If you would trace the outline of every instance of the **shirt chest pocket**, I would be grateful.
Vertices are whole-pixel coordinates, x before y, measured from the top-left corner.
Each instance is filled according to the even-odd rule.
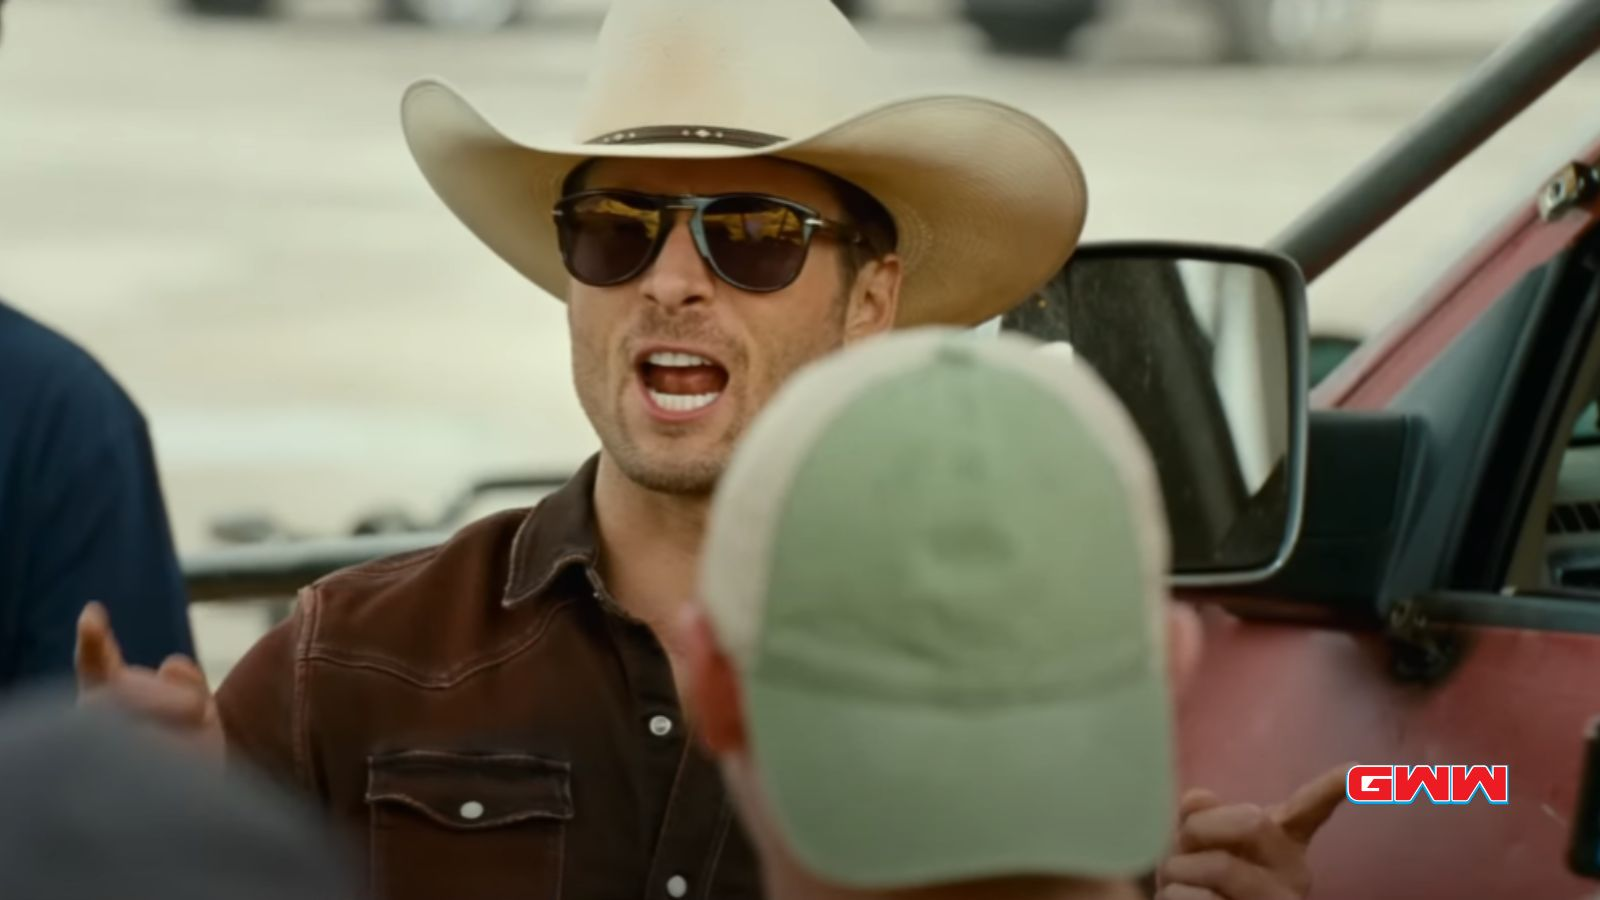
[[[554,900],[561,896],[565,827],[573,816],[568,763],[522,754],[481,754],[412,750],[371,757],[368,769],[369,842],[371,887],[375,900]]]

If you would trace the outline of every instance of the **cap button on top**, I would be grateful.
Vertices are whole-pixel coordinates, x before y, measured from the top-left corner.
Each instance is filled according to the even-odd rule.
[[[662,715],[656,715],[651,718],[649,722],[649,728],[652,734],[659,737],[667,736],[673,729],[673,722],[669,717]]]
[[[977,349],[973,344],[970,336],[964,334],[944,341],[938,348],[937,355],[941,362],[970,365],[978,360]]]

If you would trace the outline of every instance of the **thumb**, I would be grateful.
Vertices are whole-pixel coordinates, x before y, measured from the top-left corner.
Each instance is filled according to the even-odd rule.
[[[1192,816],[1223,805],[1222,799],[1215,792],[1202,788],[1193,788],[1183,794],[1179,806],[1178,852],[1188,853],[1201,848],[1182,826]]]
[[[195,661],[182,654],[175,654],[166,658],[157,673],[158,677],[170,683],[192,687],[201,692],[209,694],[209,686],[206,676]]]
[[[78,619],[77,642],[75,653],[78,678],[80,689],[92,688],[103,684],[126,667],[119,645],[112,631],[107,610],[98,602],[89,602]]]
[[[1212,791],[1201,788],[1195,788],[1186,792],[1181,798],[1179,810],[1180,819],[1185,819],[1201,811],[1221,805],[1222,801],[1220,797]]]
[[[1329,819],[1346,798],[1346,776],[1351,764],[1342,764],[1325,772],[1300,787],[1290,799],[1275,811],[1274,818],[1290,837],[1301,844],[1309,844],[1316,833]]]

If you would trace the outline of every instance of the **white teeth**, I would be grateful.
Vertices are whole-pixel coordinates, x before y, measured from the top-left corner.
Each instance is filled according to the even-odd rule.
[[[648,360],[651,365],[666,367],[694,367],[715,365],[711,361],[694,354],[670,352],[656,352],[649,355]]]
[[[719,397],[721,393],[713,393],[694,395],[680,395],[663,393],[652,390],[649,393],[653,402],[662,409],[671,412],[692,412],[703,408],[709,405]]]

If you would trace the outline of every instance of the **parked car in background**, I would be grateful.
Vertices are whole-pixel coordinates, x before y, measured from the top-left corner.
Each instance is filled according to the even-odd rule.
[[[1226,60],[1253,62],[1323,62],[1352,57],[1364,47],[1368,34],[1373,0],[1188,0],[1209,6],[1222,36],[1222,55]],[[1113,0],[961,0],[964,17],[985,35],[993,51],[1010,54],[1045,55],[1061,53],[1070,37],[1108,12]],[[374,0],[382,19],[440,27],[492,30],[514,25],[536,11],[538,0]],[[281,0],[179,0],[185,10],[202,15],[268,17],[281,10]],[[872,12],[871,0],[833,0],[852,19]]]
[[[412,22],[441,27],[457,27],[481,30],[491,30],[512,24],[521,18],[526,8],[526,0],[374,0],[381,18],[393,21]],[[182,9],[193,14],[213,16],[266,18],[278,14],[282,9],[279,0],[179,0]]]
[[[1365,46],[1369,37],[1373,6],[1372,0],[1189,0],[1208,6],[1222,36],[1222,55],[1225,60],[1266,63],[1335,61],[1357,55]],[[997,52],[1037,55],[1059,53],[1073,33],[1103,17],[1117,0],[962,0],[966,18],[984,33]]]
[[[416,23],[430,26],[482,30],[493,30],[516,24],[532,12],[537,5],[536,0],[375,0],[380,17],[391,21]],[[282,9],[281,0],[180,0],[182,7],[189,12],[202,15],[248,17],[271,17]],[[835,0],[836,4],[849,15],[856,15],[862,8],[862,0]]]
[[[1375,7],[1373,0],[1202,0],[1209,4],[1223,36],[1225,59],[1246,62],[1333,62],[1359,55],[1368,46]]]

